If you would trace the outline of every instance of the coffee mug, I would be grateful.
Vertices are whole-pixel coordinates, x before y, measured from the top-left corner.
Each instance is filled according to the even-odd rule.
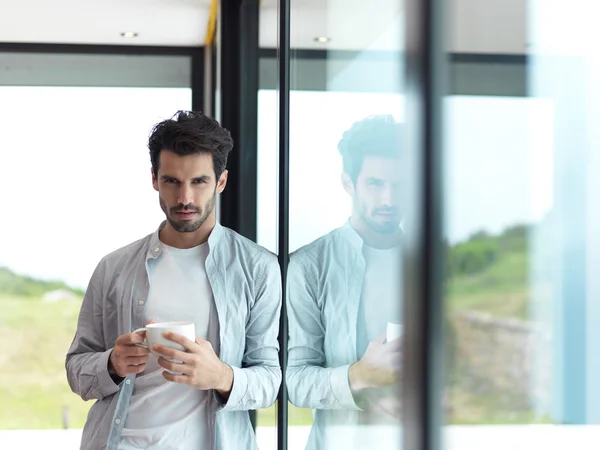
[[[387,325],[386,336],[386,341],[389,342],[393,341],[401,337],[402,337],[403,331],[403,327],[402,323],[398,322],[387,321]]]
[[[147,325],[146,327],[135,330],[134,333],[146,332],[146,338],[142,344],[135,344],[138,346],[149,349],[155,356],[162,356],[156,353],[151,349],[156,344],[182,351],[186,351],[184,347],[168,339],[164,338],[163,333],[168,332],[176,333],[184,336],[193,342],[195,341],[195,326],[193,322],[164,322],[160,323],[152,323]]]

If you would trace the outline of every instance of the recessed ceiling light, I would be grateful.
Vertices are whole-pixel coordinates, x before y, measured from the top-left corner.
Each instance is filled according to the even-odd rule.
[[[314,41],[321,43],[328,43],[330,40],[330,38],[323,36],[322,36],[315,37]]]
[[[129,31],[127,32],[122,32],[121,35],[122,37],[127,38],[134,38],[138,36],[138,33],[136,32]]]

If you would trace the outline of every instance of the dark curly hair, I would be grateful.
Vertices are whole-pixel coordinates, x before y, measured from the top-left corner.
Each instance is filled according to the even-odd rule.
[[[366,156],[398,157],[400,155],[401,141],[401,125],[395,121],[392,115],[374,115],[368,117],[353,124],[351,128],[344,133],[342,138],[338,145],[338,149],[342,158],[344,172],[348,174],[355,183],[362,168],[363,162]]]
[[[181,156],[206,153],[211,154],[217,181],[226,168],[228,156],[233,147],[234,143],[229,131],[221,126],[217,121],[200,112],[186,111],[178,111],[174,116],[155,125],[150,134],[148,145],[152,167],[156,176],[158,173],[161,150],[171,151]]]

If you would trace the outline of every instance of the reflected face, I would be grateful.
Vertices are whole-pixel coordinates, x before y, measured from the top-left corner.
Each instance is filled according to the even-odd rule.
[[[364,159],[361,171],[350,190],[353,200],[353,209],[367,225],[375,232],[385,234],[397,232],[402,218],[399,204],[400,198],[401,163],[399,158],[395,158],[372,156],[368,156]]]
[[[227,171],[224,171],[219,180],[216,180],[211,154],[199,154],[180,156],[170,151],[161,151],[158,174],[152,173],[153,186],[159,193],[159,199],[161,208],[165,214],[167,220],[174,230],[184,233],[198,230],[215,209],[216,195],[224,190],[227,179]]]

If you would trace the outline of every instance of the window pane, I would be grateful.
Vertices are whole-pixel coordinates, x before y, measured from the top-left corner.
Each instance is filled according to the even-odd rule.
[[[401,87],[402,58],[400,44],[402,40],[402,15],[398,1],[356,2],[329,2],[316,9],[292,0],[292,90],[290,94],[290,261],[287,283],[289,342],[287,384],[290,401],[289,418],[289,441],[299,448],[320,449],[398,448],[401,415],[398,386],[402,321],[400,294],[402,222],[400,199],[402,183],[400,175],[402,106]],[[265,104],[275,104],[276,93],[265,89],[260,94]],[[264,232],[270,243],[276,242],[265,224]],[[277,223],[267,216],[258,215],[268,224]]]
[[[104,255],[153,231],[163,219],[151,181],[147,138],[152,125],[171,116],[177,109],[190,109],[192,91],[188,88],[148,88],[24,86],[1,86],[0,121],[3,125],[1,177],[0,184],[2,233],[0,239],[0,336],[5,344],[0,352],[0,426],[1,430],[74,429],[74,434],[67,435],[26,433],[2,435],[2,448],[36,448],[44,446],[67,448],[71,440],[76,446],[91,402],[85,402],[72,393],[68,385],[64,366],[66,353],[74,335],[82,297],[94,268]]]
[[[600,311],[597,306],[598,232],[598,209],[592,197],[597,189],[599,148],[595,123],[599,93],[597,86],[600,64],[597,51],[593,46],[596,27],[592,22],[598,9],[594,1],[558,2],[476,2],[461,0],[454,3],[452,29],[454,52],[471,52],[470,59],[488,67],[486,86],[479,82],[477,96],[453,95],[446,99],[445,234],[447,249],[445,290],[446,324],[451,337],[447,350],[445,411],[446,423],[446,448],[488,450],[507,448],[592,448],[591,427],[600,420],[595,384],[600,366],[595,345]],[[508,97],[492,86],[513,84]],[[454,85],[465,85],[465,72],[455,75]],[[507,79],[507,73],[521,74]]]

